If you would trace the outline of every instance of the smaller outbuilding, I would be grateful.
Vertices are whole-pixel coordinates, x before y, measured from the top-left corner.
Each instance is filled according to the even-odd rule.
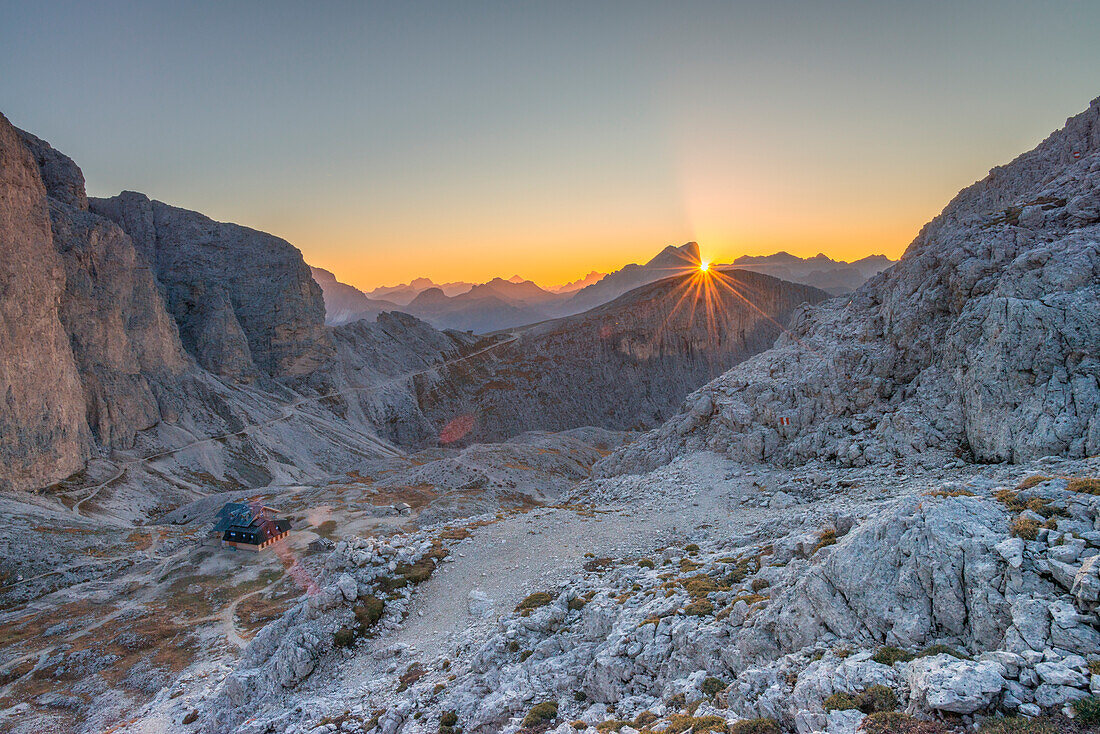
[[[288,536],[290,528],[289,520],[276,518],[279,511],[255,502],[253,503],[227,503],[218,514],[218,520],[211,532],[221,534],[223,546],[252,551],[259,551]]]

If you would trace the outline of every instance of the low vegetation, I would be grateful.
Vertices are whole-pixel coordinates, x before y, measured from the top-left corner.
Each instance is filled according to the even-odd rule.
[[[929,657],[941,654],[946,654],[960,659],[969,660],[969,656],[946,645],[936,644],[927,647],[918,652],[913,653],[894,646],[881,646],[872,657],[872,660],[878,663],[891,666],[898,662],[909,662],[919,658]]]
[[[898,712],[879,712],[867,716],[860,726],[859,731],[865,734],[949,734],[951,730],[947,729],[944,725],[938,722],[921,720],[910,715]]]
[[[1032,488],[1044,482],[1049,481],[1050,478],[1042,475],[1033,475],[1024,479],[1017,485],[1016,490],[1020,491]]]
[[[1019,517],[1013,521],[1010,527],[1010,532],[1011,536],[1020,538],[1024,540],[1036,540],[1040,526],[1036,520],[1026,517]]]
[[[1029,718],[1021,717],[998,717],[990,718],[984,721],[978,731],[982,734],[1061,734],[1064,730],[1055,722],[1046,717]]]
[[[553,600],[553,595],[547,592],[537,592],[531,594],[524,599],[516,606],[515,611],[522,613],[526,616],[533,610],[550,604]]]
[[[1069,491],[1094,495],[1100,495],[1100,478],[1073,478],[1068,480],[1067,485],[1067,490]]]
[[[809,555],[813,555],[823,548],[828,546],[835,545],[837,542],[836,532],[835,528],[829,528],[822,533]]]
[[[728,728],[729,734],[780,734],[781,731],[778,724],[774,719],[766,718],[759,718],[736,722]]]
[[[376,596],[366,596],[360,595],[353,609],[356,622],[354,626],[346,626],[337,631],[334,635],[334,646],[348,648],[354,647],[359,638],[369,636],[371,628],[380,620],[384,612],[385,602]]]
[[[1087,725],[1100,724],[1100,697],[1096,696],[1091,696],[1073,701],[1072,706],[1075,716],[1075,720]]]
[[[702,683],[700,689],[704,695],[713,698],[720,692],[725,689],[727,684],[717,677],[706,677]]]
[[[558,704],[553,701],[546,701],[533,706],[523,720],[523,727],[534,727],[550,723],[556,719],[558,714]]]
[[[898,698],[894,691],[887,686],[878,684],[853,694],[839,692],[832,694],[824,700],[823,704],[826,711],[839,710],[859,710],[867,714],[894,711],[898,705]]]

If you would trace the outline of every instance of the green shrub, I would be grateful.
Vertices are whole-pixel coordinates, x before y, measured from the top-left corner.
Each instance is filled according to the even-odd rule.
[[[440,724],[446,726],[456,726],[458,719],[456,712],[452,710],[443,713],[440,719]]]
[[[1100,659],[1096,659],[1088,663],[1088,669],[1092,675],[1100,675]]]
[[[846,692],[836,692],[824,699],[823,706],[826,711],[843,710],[850,710],[858,708],[855,698]]]
[[[761,578],[756,578],[751,583],[751,588],[753,592],[758,592],[769,587],[770,583],[765,579]]]
[[[658,715],[648,710],[641,712],[637,715],[632,723],[633,728],[637,728],[639,729],[659,719]]]
[[[856,708],[867,714],[894,711],[898,706],[898,699],[893,689],[885,685],[875,684],[860,692],[855,698]]]
[[[911,653],[894,646],[881,646],[872,657],[872,660],[878,663],[891,666],[898,662],[908,662],[914,659],[915,656]]]
[[[638,561],[637,565],[642,568],[653,569],[655,566],[654,562],[650,559],[646,558]]]
[[[701,685],[701,690],[704,695],[712,698],[725,688],[726,684],[721,679],[714,677],[706,677]]]
[[[1100,724],[1100,697],[1096,696],[1085,697],[1072,702],[1072,707],[1075,714],[1075,719],[1080,722],[1087,725],[1096,724]]]
[[[571,611],[576,611],[581,609],[588,603],[585,599],[581,597],[575,597],[570,599],[566,607]]]
[[[552,722],[557,717],[558,711],[558,704],[554,701],[548,701],[537,704],[530,709],[523,721],[523,727],[531,727],[546,723]]]
[[[338,647],[349,648],[353,647],[357,638],[356,632],[347,627],[343,627],[334,634],[334,645]]]
[[[700,551],[700,547],[696,544],[692,543],[685,546],[684,550],[689,553],[697,553]]]

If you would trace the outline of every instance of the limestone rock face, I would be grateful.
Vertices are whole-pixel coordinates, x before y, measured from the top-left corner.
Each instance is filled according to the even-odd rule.
[[[1003,514],[988,503],[970,498],[954,498],[935,505],[913,498],[890,514],[868,521],[852,531],[827,559],[810,567],[791,590],[753,622],[751,634],[745,636],[744,647],[750,656],[773,649],[795,649],[812,643],[830,632],[844,630],[846,635],[901,647],[914,647],[930,639],[953,637],[982,649],[997,646],[1010,622],[1011,610],[1003,595],[1004,566],[994,547],[1003,540]]]
[[[131,447],[136,433],[153,426],[162,418],[154,384],[171,381],[189,367],[174,322],[166,311],[150,269],[134,249],[129,237],[113,222],[51,198],[54,245],[63,260],[66,274],[66,288],[61,300],[61,318],[69,337],[84,389],[87,422],[100,445],[115,447]]]
[[[896,265],[871,279],[849,298],[834,299],[798,317],[773,349],[743,363],[688,398],[677,417],[606,462],[600,471],[615,474],[659,465],[688,450],[712,449],[740,459],[793,463],[819,458],[859,466],[936,449],[981,461],[1022,461],[1053,454],[1080,457],[1100,452],[1100,182],[1100,99],[1035,148],[960,193],[935,220],[926,225]],[[685,433],[681,428],[703,395],[713,408]]]
[[[83,173],[73,160],[56,150],[48,143],[28,132],[20,130],[18,132],[27,148],[33,155],[48,195],[53,199],[78,209],[87,210],[88,204]]]
[[[29,489],[56,481],[80,469],[90,449],[80,380],[66,334],[59,316],[59,304],[65,285],[64,267],[53,247],[46,191],[35,160],[25,146],[18,131],[0,114],[0,405],[0,489]]]
[[[283,239],[234,224],[216,222],[200,214],[158,202],[136,192],[125,192],[112,198],[90,200],[91,210],[118,223],[133,239],[138,250],[153,267],[171,314],[176,320],[184,346],[204,368],[226,377],[248,381],[259,373],[276,378],[294,378],[309,375],[331,358],[334,349],[324,326],[325,310],[321,288],[314,282],[300,252]]]

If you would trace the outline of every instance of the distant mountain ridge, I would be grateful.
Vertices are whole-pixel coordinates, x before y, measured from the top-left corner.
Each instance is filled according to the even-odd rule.
[[[438,288],[445,294],[451,297],[459,295],[468,291],[477,284],[471,282],[459,281],[438,284],[426,277],[414,278],[410,283],[393,286],[380,286],[365,294],[372,299],[382,299],[401,305],[407,305],[421,293],[431,288]]]
[[[819,288],[833,295],[840,295],[854,291],[869,278],[890,267],[896,262],[883,255],[871,255],[852,262],[837,261],[821,253],[809,258],[801,258],[784,251],[769,255],[755,256],[748,255],[740,256],[733,261],[731,266],[768,274],[788,281],[801,283]]]
[[[669,276],[696,271],[702,263],[698,243],[689,242],[679,246],[667,246],[644,264],[629,264],[609,274],[592,271],[582,279],[551,289],[545,289],[517,274],[506,279],[498,277],[481,284],[457,283],[439,286],[427,278],[418,278],[405,285],[376,289],[369,295],[340,283],[327,271],[317,269],[315,276],[326,293],[327,323],[336,325],[362,318],[373,319],[384,310],[401,310],[427,321],[437,328],[487,333],[580,313],[609,302],[631,290]],[[739,257],[730,266],[821,289],[831,295],[849,293],[869,278],[892,265],[893,261],[882,255],[872,255],[850,263],[834,260],[823,254],[803,259],[784,251],[769,255]],[[373,294],[389,294],[385,301]]]
[[[371,298],[360,290],[347,284],[340,282],[332,272],[311,265],[311,273],[314,279],[322,289],[326,313],[325,320],[328,325],[337,325],[361,319],[375,319],[381,312],[401,310],[401,305],[393,301]]]
[[[695,270],[642,285],[595,309],[519,329],[514,340],[482,358],[468,359],[459,370],[445,370],[416,379],[419,409],[440,426],[462,414],[475,418],[468,441],[494,441],[528,430],[559,430],[585,424],[620,430],[646,429],[671,415],[687,392],[751,355],[768,348],[802,304],[815,304],[829,298],[823,290],[733,268],[704,275]],[[683,295],[701,291],[710,295],[706,301],[695,305]],[[673,263],[680,259],[674,252],[658,263]]]

